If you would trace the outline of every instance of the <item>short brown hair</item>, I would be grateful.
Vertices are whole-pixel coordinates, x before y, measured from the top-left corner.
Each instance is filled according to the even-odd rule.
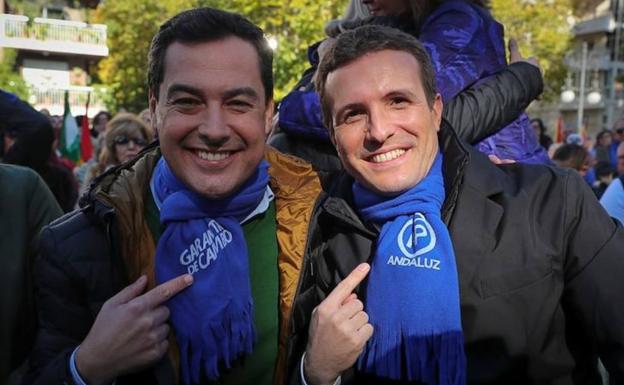
[[[367,54],[387,50],[403,51],[412,55],[419,62],[421,80],[429,106],[432,107],[437,93],[435,83],[435,73],[428,53],[420,42],[410,35],[393,28],[377,25],[366,25],[342,33],[332,42],[322,57],[315,75],[315,88],[319,95],[324,125],[332,131],[333,127],[331,115],[330,101],[325,92],[327,78],[330,73],[342,67]]]

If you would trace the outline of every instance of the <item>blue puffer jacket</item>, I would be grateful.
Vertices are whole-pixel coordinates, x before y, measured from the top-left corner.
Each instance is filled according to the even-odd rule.
[[[436,73],[436,84],[445,104],[463,91],[480,84],[484,80],[507,67],[503,39],[503,27],[493,19],[487,10],[463,0],[450,0],[442,3],[425,21],[421,29],[420,39],[430,53]],[[282,100],[279,111],[279,128],[285,133],[319,142],[327,143],[329,139],[327,131],[322,122],[320,103],[311,83],[311,79],[319,60],[317,50],[319,42],[309,47],[308,56],[312,68],[307,71],[293,91]],[[521,162],[551,164],[546,151],[540,146],[526,114],[522,113],[517,119],[503,128],[497,133],[481,141],[476,147],[482,152],[495,155],[502,159],[513,159]]]

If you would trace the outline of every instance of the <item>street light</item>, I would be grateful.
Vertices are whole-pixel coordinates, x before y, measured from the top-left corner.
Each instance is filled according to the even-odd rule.
[[[586,94],[586,81],[588,54],[588,46],[586,41],[582,43],[580,70],[579,89],[578,87],[579,100],[577,110],[577,133],[582,134],[583,121],[585,105],[585,99],[587,99],[587,103],[591,105],[599,104],[602,100],[602,95],[599,90],[599,85],[598,72],[595,71],[592,79],[589,93]],[[576,98],[575,87],[572,86],[572,79],[569,72],[561,95],[561,101],[564,103],[572,103]],[[577,61],[570,57],[567,57],[569,64],[572,64]]]

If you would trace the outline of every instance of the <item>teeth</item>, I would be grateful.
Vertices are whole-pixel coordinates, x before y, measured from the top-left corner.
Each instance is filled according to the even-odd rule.
[[[397,149],[386,153],[376,155],[372,157],[372,161],[375,163],[380,163],[390,161],[399,157],[405,153],[406,151],[402,149]]]
[[[201,159],[211,161],[217,161],[222,160],[230,156],[231,152],[213,152],[201,151],[197,151],[197,154]]]

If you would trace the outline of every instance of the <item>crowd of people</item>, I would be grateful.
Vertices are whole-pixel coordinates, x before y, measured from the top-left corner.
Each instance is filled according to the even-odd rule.
[[[603,206],[611,216],[624,224],[624,202],[621,195],[624,177],[624,119],[616,121],[614,129],[605,129],[597,133],[594,141],[587,135],[581,135],[575,132],[565,132],[562,143],[554,143],[551,137],[547,135],[543,122],[538,117],[531,121],[541,145],[546,149],[557,166],[576,170],[591,187]]]
[[[524,109],[543,92],[543,79],[536,58],[523,58],[512,38],[507,64],[503,30],[482,0],[351,0],[342,19],[327,24],[327,38],[309,46],[310,67],[276,108],[273,99],[272,53],[261,30],[243,16],[209,7],[185,10],[164,23],[153,38],[148,57],[146,111],[110,113],[102,110],[90,120],[94,158],[77,165],[58,152],[63,118],[37,111],[13,95],[0,90],[0,229],[0,254],[7,267],[0,278],[8,284],[0,297],[0,384],[344,384],[624,384],[624,308],[617,299],[624,286],[624,124],[599,132],[594,144],[574,132],[554,144],[540,118],[530,120]]]

